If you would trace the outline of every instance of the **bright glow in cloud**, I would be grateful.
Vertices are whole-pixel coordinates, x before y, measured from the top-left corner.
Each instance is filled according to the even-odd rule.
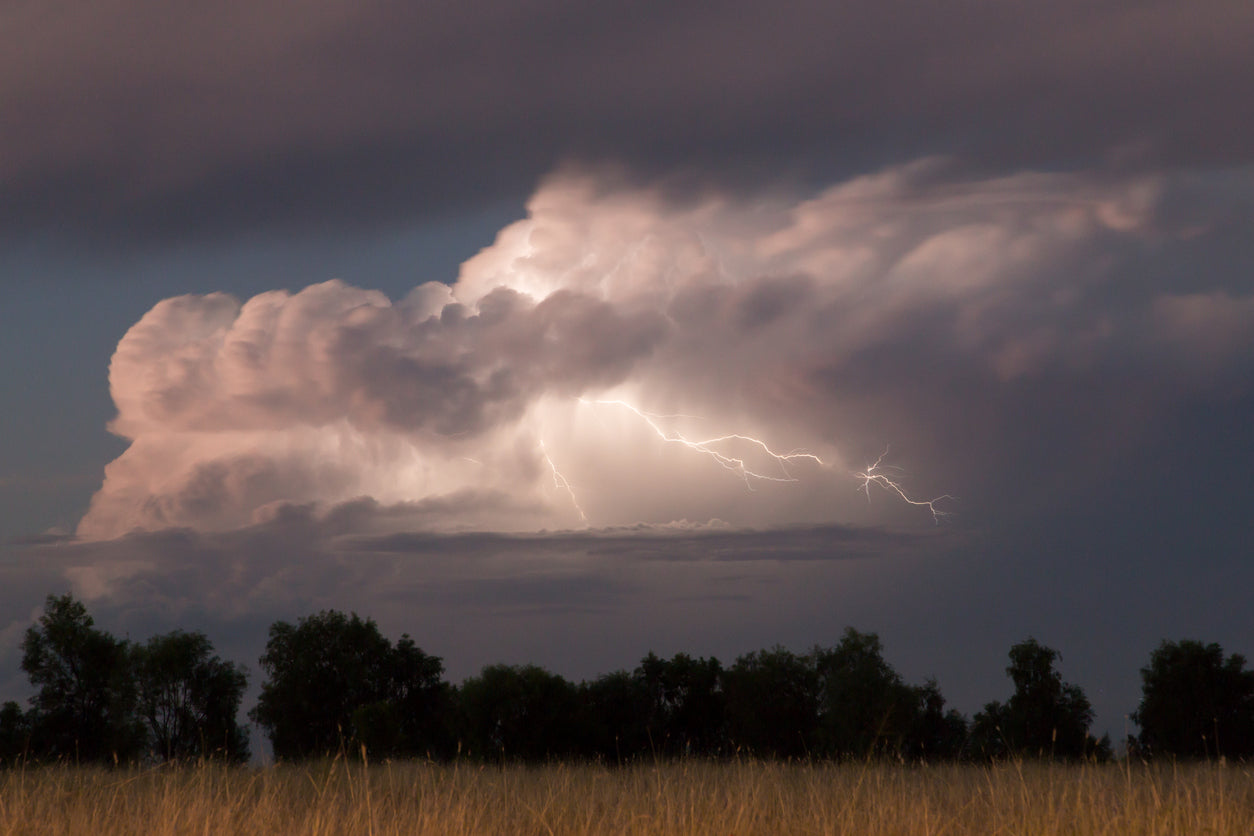
[[[736,199],[715,193],[675,202],[666,192],[611,182],[593,172],[564,171],[546,180],[528,205],[528,217],[503,229],[494,244],[464,264],[455,285],[426,284],[399,301],[336,281],[240,301],[221,294],[163,300],[124,336],[110,366],[110,384],[119,414],[110,428],[132,444],[109,468],[78,533],[91,539],[168,526],[225,531],[272,518],[293,504],[323,512],[368,497],[393,528],[505,531],[718,520],[740,527],[861,520],[918,520],[920,510],[944,510],[927,499],[954,489],[945,472],[919,471],[915,462],[942,461],[922,446],[939,432],[910,392],[952,379],[973,380],[985,391],[1060,370],[1082,371],[1104,356],[1165,338],[1173,351],[1194,342],[1207,364],[1247,346],[1254,305],[1218,305],[1218,296],[1179,298],[1147,290],[1126,309],[1099,301],[1123,253],[1175,235],[1159,215],[1162,182],[1097,180],[1078,175],[1028,173],[988,180],[961,179],[941,160],[926,160],[840,184],[808,199]],[[859,470],[888,444],[922,487],[877,465]],[[858,492],[873,483],[907,502],[867,504]]]

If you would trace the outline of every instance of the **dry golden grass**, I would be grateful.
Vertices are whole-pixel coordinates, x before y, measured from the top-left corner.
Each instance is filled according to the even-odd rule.
[[[1131,834],[1248,834],[1254,831],[1254,769],[1237,765],[1127,766],[1074,766],[1019,764],[996,766],[793,765],[746,762],[724,764],[692,762],[613,769],[582,765],[557,765],[535,768],[402,763],[365,766],[342,761],[252,769],[207,766],[126,771],[85,768],[19,768],[0,773],[0,834],[720,834]]]

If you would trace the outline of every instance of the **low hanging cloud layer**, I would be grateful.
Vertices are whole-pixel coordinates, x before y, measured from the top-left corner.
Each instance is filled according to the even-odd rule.
[[[1244,391],[1254,354],[1254,286],[1220,257],[1212,273],[1186,276],[1152,267],[1201,244],[1214,253],[1233,245],[1234,218],[1248,218],[1251,174],[1120,176],[1025,171],[997,177],[973,177],[945,159],[929,158],[843,182],[811,196],[702,190],[679,197],[672,188],[642,186],[612,171],[564,169],[545,179],[528,204],[528,217],[502,230],[493,244],[465,263],[454,284],[425,283],[400,301],[337,280],[240,301],[222,294],[178,297],[157,303],[121,340],[110,366],[110,387],[119,413],[110,428],[131,444],[107,471],[77,534],[89,540],[169,527],[221,532],[272,521],[297,508],[347,533],[429,530],[528,531],[612,526],[751,527],[830,523],[931,525],[931,513],[866,480],[867,467],[888,449],[880,471],[918,501],[950,493],[935,508],[975,517],[1006,501],[1006,473],[1016,473],[1016,502],[1040,503],[1156,438],[1181,402]]]

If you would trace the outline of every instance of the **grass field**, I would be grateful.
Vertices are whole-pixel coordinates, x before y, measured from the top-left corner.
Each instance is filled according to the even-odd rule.
[[[611,769],[594,766],[496,767],[402,763],[364,766],[340,761],[250,769],[209,766],[123,770],[60,767],[15,769],[0,773],[0,834],[720,834],[1204,834],[1254,833],[1254,769],[1244,765],[1070,766],[1025,763],[996,766],[791,765],[749,762],[721,763],[692,762]]]

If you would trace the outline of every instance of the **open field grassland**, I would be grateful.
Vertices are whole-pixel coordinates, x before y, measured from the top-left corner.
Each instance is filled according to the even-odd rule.
[[[1254,769],[1239,764],[1066,766],[1024,763],[990,767],[967,766],[819,765],[690,762],[612,769],[595,766],[488,767],[402,763],[365,766],[341,761],[251,769],[208,766],[138,770],[58,767],[15,769],[0,774],[0,834],[18,834],[752,834],[1249,834],[1254,831]]]

